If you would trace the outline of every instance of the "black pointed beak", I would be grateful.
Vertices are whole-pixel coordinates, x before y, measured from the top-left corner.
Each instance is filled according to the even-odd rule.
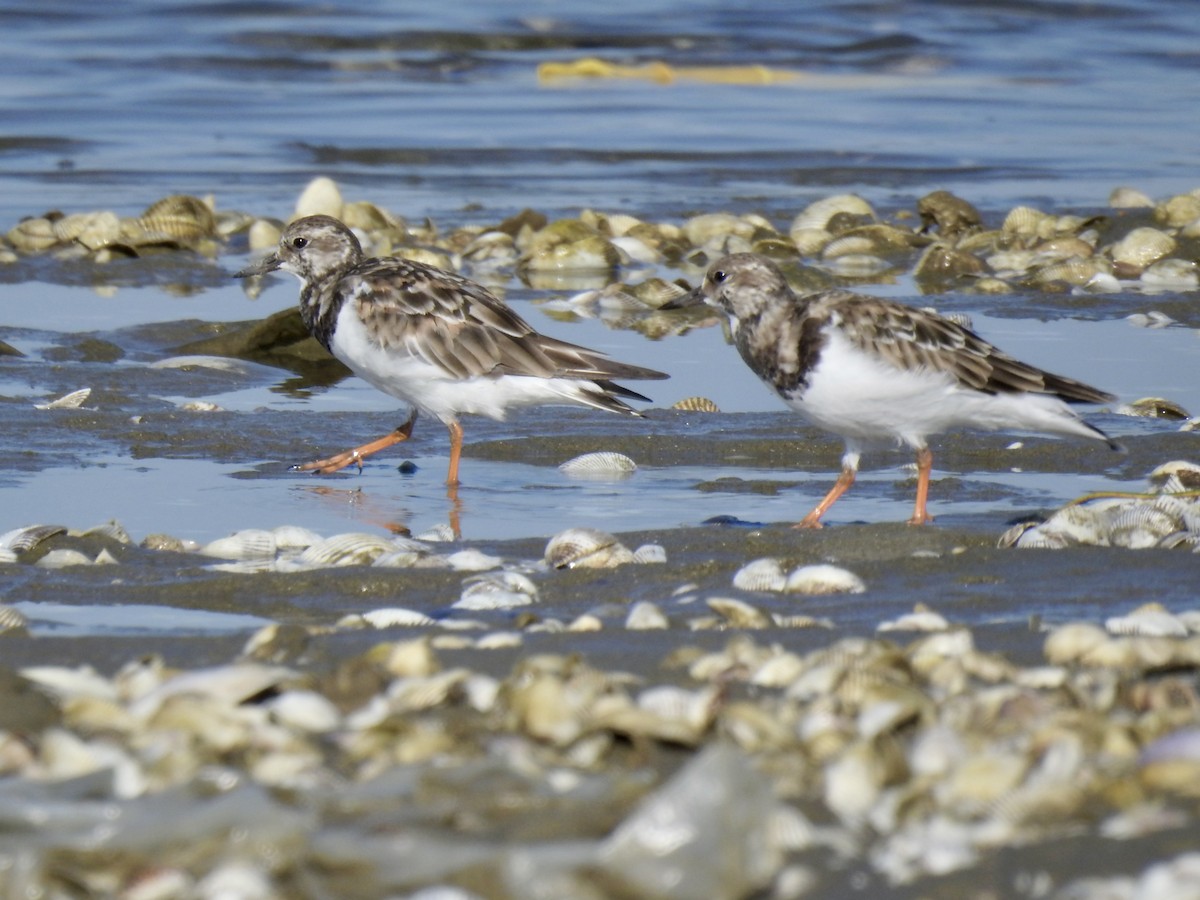
[[[690,291],[675,298],[662,305],[659,309],[666,310],[670,310],[688,308],[706,304],[700,285]]]
[[[258,262],[247,267],[235,273],[232,277],[239,278],[244,278],[264,275],[270,272],[278,270],[281,265],[281,261],[276,253],[270,253]]]

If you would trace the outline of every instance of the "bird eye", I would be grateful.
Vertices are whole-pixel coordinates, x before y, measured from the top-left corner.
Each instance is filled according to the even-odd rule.
[[[291,244],[293,248],[298,250],[302,249],[308,245],[308,239],[303,237],[296,237],[292,239]]]
[[[722,270],[717,270],[712,272],[711,272],[709,277],[712,282],[718,284],[724,282],[727,276],[726,272]]]

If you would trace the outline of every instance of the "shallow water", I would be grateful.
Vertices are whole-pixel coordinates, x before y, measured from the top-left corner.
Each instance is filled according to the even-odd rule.
[[[586,11],[543,0],[514,9],[505,4],[134,2],[111,8],[69,1],[9,3],[1,14],[0,230],[45,210],[137,212],[167,193],[211,194],[217,207],[285,219],[313,176],[332,176],[349,199],[368,199],[415,222],[429,216],[441,230],[497,222],[527,206],[556,219],[590,208],[676,223],[699,211],[759,212],[782,227],[811,200],[853,190],[888,218],[913,211],[918,197],[945,188],[973,202],[993,225],[1015,204],[1084,215],[1105,211],[1110,190],[1128,184],[1158,199],[1196,188],[1200,121],[1193,113],[1200,27],[1192,2],[764,3],[613,2]],[[949,435],[936,440],[931,529],[905,529],[915,483],[906,451],[875,451],[820,535],[789,530],[833,481],[841,445],[797,421],[745,368],[712,321],[654,341],[614,320],[564,314],[563,302],[582,286],[531,287],[512,277],[496,286],[538,330],[671,373],[671,380],[634,385],[654,399],[643,421],[554,407],[467,423],[460,514],[465,544],[524,566],[542,590],[535,616],[484,615],[494,630],[597,613],[608,623],[597,634],[525,633],[519,650],[447,654],[448,662],[503,673],[529,653],[576,654],[654,680],[666,656],[685,643],[718,646],[728,635],[687,630],[698,597],[733,595],[788,613],[800,603],[730,589],[732,574],[746,559],[775,554],[792,564],[832,560],[854,569],[869,585],[865,595],[801,600],[805,612],[831,620],[832,631],[774,630],[765,638],[804,653],[926,602],[975,633],[980,645],[1030,664],[1042,661],[1039,622],[1099,621],[1153,599],[1176,611],[1195,607],[1195,558],[1186,552],[1083,549],[1038,554],[994,549],[1005,524],[1095,490],[1143,490],[1147,471],[1167,459],[1196,458],[1196,434],[1098,409],[1088,417],[1129,447],[1123,456],[1098,445],[1015,435]],[[296,302],[295,281],[275,278],[255,301],[229,275],[248,261],[241,237],[212,259],[186,253],[100,266],[46,255],[0,266],[0,338],[25,356],[0,358],[0,531],[40,521],[81,529],[117,518],[137,541],[156,532],[202,543],[237,529],[294,523],[326,534],[431,529],[455,512],[442,484],[449,442],[440,424],[421,420],[411,440],[350,473],[313,479],[286,468],[387,432],[404,417],[391,400],[357,381],[242,362],[224,369],[159,365],[226,324],[261,319]],[[5,639],[4,665],[87,664],[109,673],[152,652],[183,668],[228,662],[262,621],[315,629],[298,665],[318,672],[381,641],[378,633],[327,629],[343,615],[397,604],[452,618],[465,574],[443,570],[246,575],[213,571],[205,558],[113,546],[120,565],[55,570],[0,564],[0,598],[30,618],[29,635]],[[979,332],[1018,357],[1133,399],[1158,395],[1200,412],[1200,322],[1193,291],[928,296],[907,276],[859,285],[866,292],[971,315]],[[924,892],[961,897],[968,888],[1041,895],[1103,859],[1118,873],[1179,851],[1173,830],[1136,844],[1088,834],[998,854]],[[572,526],[593,526],[666,547],[668,566],[550,573],[536,568],[548,535]],[[633,67],[661,61],[678,68],[760,65],[798,77],[763,86],[631,78],[538,82],[538,65],[590,56]],[[568,457],[591,449],[621,450],[640,465],[627,479],[581,482],[556,469]],[[850,897],[882,884],[862,852],[851,864],[819,865],[823,894]],[[662,603],[675,621],[662,633],[628,632],[619,626],[631,601]],[[94,390],[83,410],[36,410],[38,404],[85,386]],[[699,394],[717,402],[717,416],[667,411],[671,402]],[[1137,328],[1126,316],[1162,310],[1177,321],[1169,328]],[[640,268],[622,275],[696,278],[697,272]],[[290,818],[255,801],[264,824]],[[59,840],[30,830],[39,854]],[[222,411],[185,411],[187,401],[214,402]]]

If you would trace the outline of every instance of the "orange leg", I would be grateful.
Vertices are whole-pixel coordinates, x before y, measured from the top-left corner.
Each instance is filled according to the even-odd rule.
[[[388,447],[405,440],[410,436],[417,417],[415,412],[408,420],[388,435],[358,447],[324,459],[291,467],[295,471],[307,471],[323,474],[331,474],[355,463],[361,473],[362,467],[362,459]]]
[[[458,495],[458,483],[451,483],[447,485],[447,497],[450,502],[449,517],[449,523],[455,540],[461,540],[461,524],[460,520],[462,508],[462,504]]]
[[[854,484],[857,469],[844,465],[841,473],[834,485],[818,505],[804,517],[802,521],[793,526],[794,528],[812,529],[824,527],[820,521],[821,516]]]
[[[918,472],[918,482],[913,516],[907,523],[911,525],[921,525],[933,522],[933,518],[928,512],[926,507],[933,457],[929,448],[925,447],[918,450],[916,457]]]
[[[451,442],[451,451],[446,485],[455,486],[459,484],[458,472],[463,440],[463,429],[457,421],[448,424]]]

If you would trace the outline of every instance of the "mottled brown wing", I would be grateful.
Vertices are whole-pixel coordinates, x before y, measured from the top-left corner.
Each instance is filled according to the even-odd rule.
[[[830,312],[843,321],[846,334],[859,345],[898,366],[945,372],[951,375],[963,386],[989,393],[1017,393],[1024,392],[1054,395],[1067,402],[1099,403],[1113,401],[1113,396],[1076,380],[1050,373],[1024,363],[1005,353],[969,329],[935,314],[887,301],[841,292],[829,299]]]
[[[371,337],[386,349],[395,348],[422,359],[459,378],[500,374],[591,379],[652,379],[668,377],[663,373],[611,360],[598,352],[540,335],[509,307],[480,285],[451,273],[409,261],[369,260],[344,279],[339,286],[351,295]]]

